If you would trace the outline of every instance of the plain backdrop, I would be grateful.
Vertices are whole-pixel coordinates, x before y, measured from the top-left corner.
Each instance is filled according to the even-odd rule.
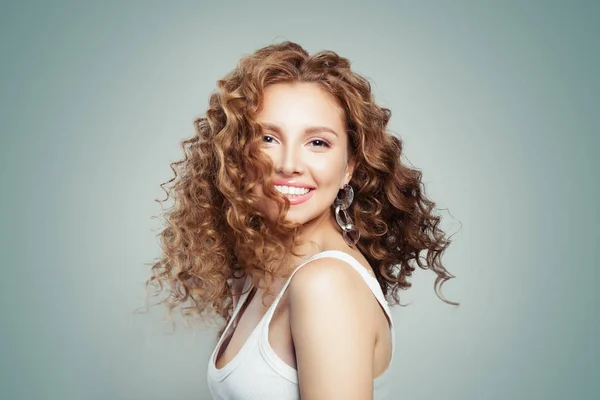
[[[161,253],[157,241],[160,185],[173,176],[168,164],[181,158],[180,141],[193,135],[193,120],[204,113],[217,80],[234,68],[240,57],[268,44],[292,39],[311,52],[328,49],[350,59],[354,70],[371,80],[377,103],[393,110],[389,130],[404,139],[406,159],[422,172],[428,195],[436,202],[448,231],[456,233],[442,261],[455,278],[444,285],[443,295],[462,304],[456,309],[435,297],[432,271],[416,270],[411,290],[400,293],[407,307],[393,307],[398,345],[393,366],[395,399],[594,399],[600,397],[598,261],[599,141],[600,2],[592,1],[196,1],[57,1],[3,1],[0,6],[0,240],[1,252],[0,399],[17,399],[209,399],[205,370],[217,328],[178,328],[173,335],[158,306],[148,314],[134,315],[133,311],[144,304],[143,282],[149,275],[148,265]]]

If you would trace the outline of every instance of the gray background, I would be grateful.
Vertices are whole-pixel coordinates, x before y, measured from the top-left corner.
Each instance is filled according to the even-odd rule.
[[[158,185],[172,177],[168,163],[180,159],[179,141],[193,135],[192,119],[203,114],[216,81],[233,68],[240,57],[263,46],[290,38],[312,52],[329,48],[350,59],[356,71],[371,79],[377,101],[393,111],[390,129],[404,139],[406,159],[423,172],[428,193],[443,210],[445,228],[457,232],[443,262],[458,277],[444,285],[444,295],[462,304],[458,309],[441,302],[433,293],[433,272],[416,271],[413,289],[401,294],[408,307],[394,307],[398,348],[393,367],[396,399],[593,399],[600,395],[598,284],[599,123],[600,3],[595,1],[281,2],[141,2],[13,2],[0,5],[1,81],[0,237],[1,257],[0,399],[209,399],[205,375],[215,329],[191,329],[181,325],[172,336],[159,307],[144,316],[131,313],[144,303],[143,281],[148,277],[148,263],[158,256],[159,205],[153,200],[164,195]]]

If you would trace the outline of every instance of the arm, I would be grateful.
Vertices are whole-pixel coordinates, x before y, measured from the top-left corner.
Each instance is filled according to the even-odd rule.
[[[296,355],[301,399],[306,400],[331,399],[373,399],[373,374],[374,352],[376,337],[374,317],[369,306],[373,296],[363,279],[355,270],[340,260],[327,258],[314,260],[297,271],[290,283],[290,324]]]

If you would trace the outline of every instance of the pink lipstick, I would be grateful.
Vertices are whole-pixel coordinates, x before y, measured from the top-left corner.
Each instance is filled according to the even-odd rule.
[[[300,204],[305,202],[310,199],[313,195],[315,191],[314,189],[310,189],[309,192],[303,195],[298,195],[291,197],[287,195],[285,195],[288,199],[290,203],[291,206]]]

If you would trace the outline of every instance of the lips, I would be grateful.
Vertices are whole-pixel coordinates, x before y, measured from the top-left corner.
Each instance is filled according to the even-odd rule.
[[[297,205],[305,202],[313,196],[316,189],[315,186],[307,183],[299,182],[295,180],[273,179],[272,183],[276,191],[286,197],[289,201],[291,206]]]
[[[314,189],[310,189],[308,193],[301,195],[296,195],[292,197],[289,197],[288,195],[284,195],[289,199],[290,205],[297,205],[303,203],[307,201],[313,196],[315,191]]]

